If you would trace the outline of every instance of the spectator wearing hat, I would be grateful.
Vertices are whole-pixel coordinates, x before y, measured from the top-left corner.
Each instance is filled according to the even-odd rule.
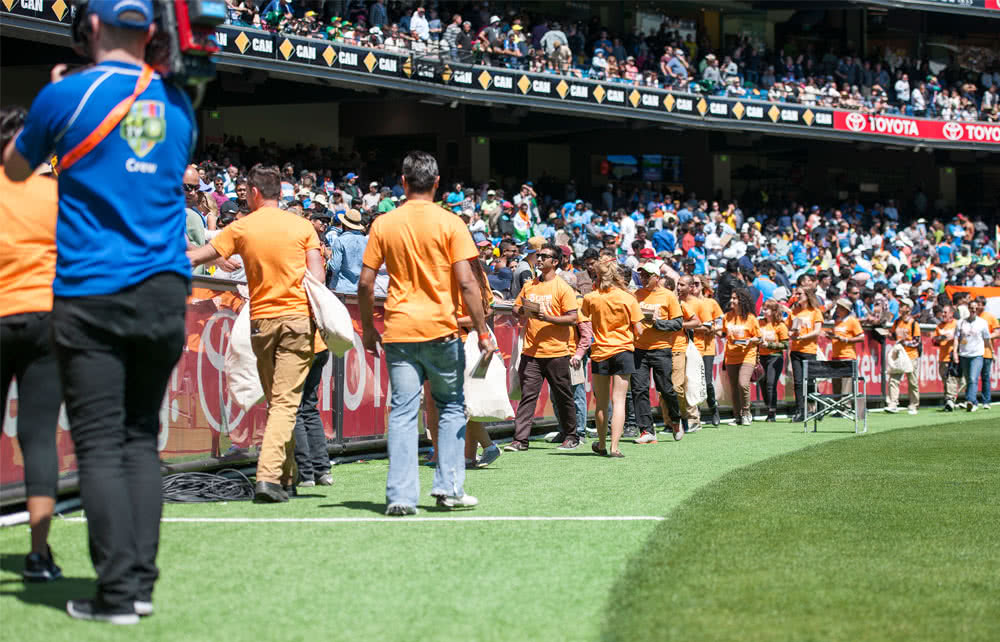
[[[945,395],[944,411],[953,411],[957,401],[957,397],[965,391],[965,380],[960,376],[959,363],[953,360],[953,356],[958,322],[955,318],[955,309],[951,304],[946,304],[938,311],[939,322],[935,328],[932,338],[933,344],[939,347],[939,378],[944,383]]]
[[[377,207],[382,198],[379,192],[379,184],[376,180],[369,183],[369,191],[362,198],[362,207],[364,211],[370,213],[374,211]]]
[[[357,294],[360,273],[363,265],[363,256],[367,246],[368,238],[364,233],[364,227],[361,213],[355,209],[351,209],[344,213],[338,215],[338,220],[343,227],[344,232],[332,241],[331,254],[327,265],[330,275],[328,286],[335,292],[342,294]]]
[[[834,315],[834,327],[824,332],[831,341],[830,361],[857,361],[857,355],[855,345],[864,342],[865,338],[860,322],[854,311],[854,306],[849,298],[840,298],[836,300]],[[844,395],[852,394],[851,386],[853,381],[849,378],[841,378],[840,383],[840,389],[838,393]]]
[[[344,192],[349,195],[352,200],[356,198],[361,198],[362,194],[360,188],[357,184],[357,174],[353,172],[349,172],[345,177],[345,181],[346,183],[343,189]]]
[[[889,413],[898,413],[899,387],[903,377],[907,377],[909,402],[908,413],[912,415],[917,414],[920,398],[919,385],[920,327],[912,315],[914,305],[912,299],[904,298],[899,303],[899,317],[893,325],[890,333],[904,348],[913,365],[912,370],[908,373],[889,374],[887,405],[885,411]]]
[[[699,233],[694,236],[694,246],[689,249],[686,256],[694,261],[694,275],[703,275],[707,273],[707,265],[708,253],[704,246],[705,242],[705,236]]]

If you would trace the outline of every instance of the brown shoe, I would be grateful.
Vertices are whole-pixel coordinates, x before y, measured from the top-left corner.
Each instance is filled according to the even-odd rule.
[[[609,457],[614,458],[624,458],[625,456],[619,451],[613,451],[608,454]]]
[[[594,453],[603,456],[607,456],[608,452],[606,448],[601,447],[596,440],[592,445],[592,449]]]
[[[528,446],[518,441],[512,441],[511,443],[504,447],[503,451],[510,452],[519,452],[528,450]]]
[[[580,442],[579,438],[574,435],[571,435],[564,440],[558,448],[558,450],[573,450],[580,446]]]

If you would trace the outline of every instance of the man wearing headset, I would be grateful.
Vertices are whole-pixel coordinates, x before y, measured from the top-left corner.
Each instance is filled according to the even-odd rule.
[[[185,333],[185,305],[190,286],[191,265],[185,254],[185,216],[182,177],[195,140],[195,124],[190,102],[182,90],[165,82],[144,63],[147,44],[154,33],[152,0],[90,1],[77,32],[95,65],[65,77],[54,68],[52,80],[36,97],[22,131],[4,150],[3,169],[12,181],[23,181],[54,152],[60,157],[56,272],[53,288],[52,333],[78,465],[81,496],[87,514],[91,557],[97,573],[96,598],[69,600],[66,611],[74,618],[130,625],[151,612],[162,503],[160,466],[157,453],[158,415],[171,372],[181,354]]]

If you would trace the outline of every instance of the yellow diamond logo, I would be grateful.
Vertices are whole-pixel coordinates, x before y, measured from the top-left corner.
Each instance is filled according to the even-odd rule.
[[[569,87],[565,80],[561,80],[555,89],[560,98],[564,98],[568,92]]]
[[[520,79],[517,84],[518,88],[525,94],[530,90],[531,84],[530,80],[524,74]]]
[[[321,55],[321,56],[328,66],[332,66],[332,65],[336,58],[336,53],[333,48],[333,47],[328,45]]]
[[[491,75],[485,70],[478,76],[478,81],[484,91],[487,89],[492,81]]]
[[[441,77],[444,82],[447,83],[449,82],[452,76],[452,71],[448,65],[445,65],[444,69],[442,70]]]
[[[741,120],[745,113],[745,109],[741,103],[737,102],[733,107],[731,111],[736,118]]]
[[[365,65],[369,72],[372,72],[374,68],[377,63],[377,59],[373,53],[369,52],[367,56],[363,60],[364,65]]]
[[[287,61],[294,50],[294,48],[290,41],[286,38],[279,47],[279,51],[283,56]]]
[[[598,85],[599,86],[595,87],[592,93],[594,97],[598,103],[602,103],[606,93],[602,86]]]
[[[703,117],[706,112],[708,108],[707,102],[703,97],[697,105],[697,110]]]
[[[814,113],[809,109],[807,109],[802,116],[803,121],[808,125],[812,126],[811,125],[814,119]]]
[[[672,94],[668,94],[663,101],[664,106],[667,111],[672,111],[675,103],[675,100]]]
[[[51,8],[56,17],[56,19],[61,21],[65,15],[67,10],[67,6],[64,0],[57,0],[52,6]]]
[[[237,47],[242,55],[246,51],[250,44],[250,40],[247,36],[245,32],[240,32],[240,34],[235,38],[234,43]]]
[[[629,96],[629,100],[633,107],[637,107],[641,97],[637,90],[633,89]]]
[[[780,114],[780,110],[775,106],[773,104],[769,111],[767,112],[769,117],[771,118],[772,122],[777,122],[778,118]]]
[[[0,0],[3,4],[7,11],[11,11],[11,9],[15,1],[16,0]]]
[[[413,71],[412,60],[412,56],[408,57],[404,63],[402,68],[407,77],[411,77]]]

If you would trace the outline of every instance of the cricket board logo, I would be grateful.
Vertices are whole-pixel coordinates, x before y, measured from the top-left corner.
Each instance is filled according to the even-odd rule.
[[[120,135],[129,145],[138,157],[141,158],[148,154],[156,145],[165,139],[166,124],[164,103],[160,101],[146,100],[141,100],[134,103],[129,113],[122,122],[120,129]]]
[[[956,122],[948,122],[943,125],[942,130],[943,135],[948,139],[954,141],[962,139],[964,134],[964,130],[962,125]]]
[[[845,121],[847,126],[851,131],[858,132],[864,131],[866,126],[866,121],[865,116],[857,112],[852,112],[847,115]]]

